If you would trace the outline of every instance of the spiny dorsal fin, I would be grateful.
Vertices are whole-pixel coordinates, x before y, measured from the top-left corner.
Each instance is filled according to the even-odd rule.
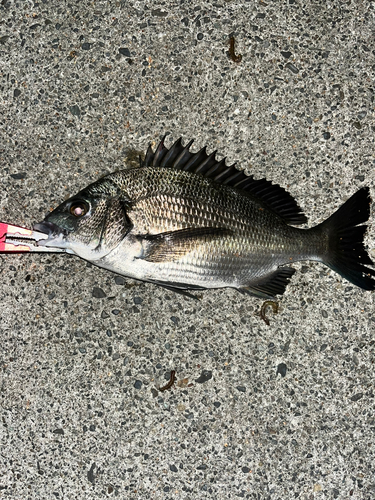
[[[236,188],[250,194],[276,213],[288,223],[294,225],[298,225],[307,222],[307,219],[293,197],[281,187],[264,179],[254,179],[253,176],[247,176],[244,172],[237,169],[235,165],[227,166],[225,162],[225,158],[219,161],[215,159],[216,151],[208,155],[206,152],[206,147],[195,153],[190,152],[189,149],[194,141],[192,140],[185,146],[182,145],[182,138],[179,138],[169,149],[164,146],[165,135],[155,151],[155,153],[149,145],[144,161],[140,164],[143,167],[151,166],[156,167],[164,167],[187,171],[195,174],[199,174],[214,181],[214,182]]]

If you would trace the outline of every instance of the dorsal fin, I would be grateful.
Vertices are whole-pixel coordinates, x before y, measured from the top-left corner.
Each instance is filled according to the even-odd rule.
[[[293,197],[281,187],[264,179],[254,179],[253,176],[247,176],[244,172],[237,169],[235,165],[227,166],[225,162],[225,158],[219,161],[215,159],[216,151],[208,155],[205,147],[195,153],[190,152],[189,149],[193,142],[193,139],[185,146],[182,145],[182,140],[180,137],[169,149],[164,146],[165,135],[155,151],[155,153],[149,145],[144,161],[140,163],[142,167],[150,166],[157,167],[164,167],[187,171],[195,174],[199,174],[220,184],[230,186],[242,191],[250,194],[276,213],[285,220],[288,224],[297,225],[307,222],[307,219]]]

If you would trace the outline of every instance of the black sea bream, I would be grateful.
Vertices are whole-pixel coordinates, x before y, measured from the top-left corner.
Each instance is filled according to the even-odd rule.
[[[289,266],[292,262],[311,260],[322,262],[356,285],[367,290],[375,290],[375,270],[365,266],[373,264],[364,247],[363,238],[367,227],[361,224],[368,220],[370,209],[369,188],[363,187],[326,221],[310,229],[300,229],[295,227],[308,221],[293,198],[282,188],[264,179],[257,180],[215,158],[215,152],[207,156],[205,148],[196,153],[189,152],[192,141],[184,147],[179,139],[170,149],[166,148],[163,139],[154,153],[150,146],[144,159],[140,163],[140,167],[119,171],[103,177],[63,203],[33,228],[48,234],[48,238],[39,242],[40,245],[62,248],[98,266],[122,275],[180,290],[230,287],[262,297],[272,297],[283,292],[295,270]]]

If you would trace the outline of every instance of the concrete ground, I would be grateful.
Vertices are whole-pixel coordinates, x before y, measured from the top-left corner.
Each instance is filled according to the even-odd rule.
[[[258,317],[262,301],[230,290],[205,291],[199,302],[155,286],[117,277],[69,255],[1,255],[0,318],[0,499],[233,499],[375,499],[375,423],[374,406],[375,294],[358,289],[319,263],[295,264],[297,271],[281,300],[278,315],[268,311],[270,326]],[[1,220],[30,227],[52,208],[103,174],[125,167],[134,155],[167,133],[168,146],[181,135],[185,142],[195,137],[194,149],[207,145],[258,178],[266,177],[288,189],[308,215],[310,227],[326,218],[360,187],[369,185],[375,198],[374,113],[375,49],[373,2],[284,0],[196,2],[5,0],[0,1],[0,161],[2,175]],[[375,259],[375,216],[373,206],[366,240]],[[155,388],[166,383],[173,369],[178,381],[170,391],[158,392]],[[228,58],[229,36],[235,36],[234,56],[243,55],[240,63]]]

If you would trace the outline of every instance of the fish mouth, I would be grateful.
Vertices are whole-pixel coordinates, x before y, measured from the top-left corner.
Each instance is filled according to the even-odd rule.
[[[51,222],[47,221],[42,221],[41,223],[37,223],[33,226],[33,230],[36,231],[46,234],[50,237],[56,236],[60,235],[64,233],[64,230],[55,224]]]
[[[33,230],[48,235],[48,238],[37,241],[37,246],[42,246],[62,248],[68,248],[68,243],[65,238],[68,234],[68,231],[51,222],[47,221],[41,221],[43,222],[37,223],[33,226]]]

